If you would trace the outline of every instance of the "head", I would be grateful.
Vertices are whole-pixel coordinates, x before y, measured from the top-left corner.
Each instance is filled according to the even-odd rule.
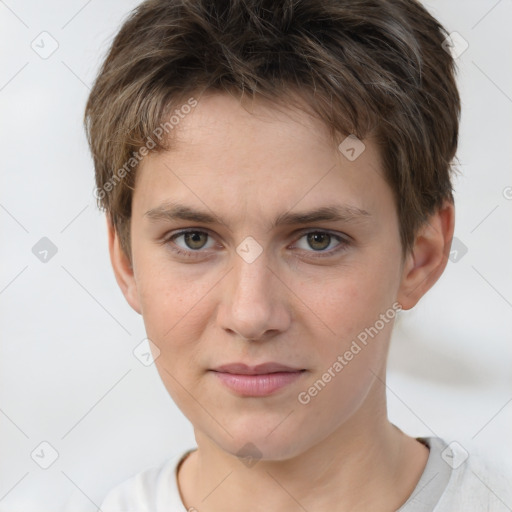
[[[143,2],[126,20],[113,43],[90,94],[85,113],[86,128],[96,171],[96,196],[106,212],[112,262],[119,285],[130,305],[143,316],[148,336],[158,349],[156,364],[166,388],[196,429],[233,454],[250,441],[269,459],[283,459],[304,451],[333,433],[372,415],[385,418],[385,395],[382,383],[390,335],[398,309],[411,309],[443,273],[455,224],[450,169],[456,151],[460,105],[452,58],[441,46],[447,34],[418,2],[389,0],[276,2],[154,1]],[[212,369],[237,361],[253,366],[272,361],[302,370],[295,381],[266,396],[243,396],[227,388]],[[293,408],[293,419],[275,428]]]

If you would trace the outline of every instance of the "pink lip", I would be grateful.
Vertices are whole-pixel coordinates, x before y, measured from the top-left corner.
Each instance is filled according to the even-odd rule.
[[[242,363],[236,363],[218,367],[212,371],[221,381],[225,385],[233,391],[243,396],[251,396],[256,397],[269,395],[284,387],[298,379],[305,370],[296,368],[292,368],[278,363],[266,363],[252,367],[246,365]]]

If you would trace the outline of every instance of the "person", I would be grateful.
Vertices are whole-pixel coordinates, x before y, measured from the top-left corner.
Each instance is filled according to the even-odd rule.
[[[512,502],[505,477],[459,445],[436,437],[412,438],[388,420],[386,408],[386,361],[393,325],[401,310],[411,310],[444,272],[455,227],[451,177],[457,148],[460,101],[456,83],[454,58],[446,48],[448,33],[419,2],[411,0],[228,0],[147,0],[134,9],[115,37],[88,98],[84,121],[95,168],[96,198],[106,213],[111,261],[118,284],[131,307],[143,317],[152,356],[166,390],[193,426],[197,446],[168,460],[163,466],[140,472],[110,491],[101,505],[102,512],[151,511],[399,511],[403,512],[509,510]]]

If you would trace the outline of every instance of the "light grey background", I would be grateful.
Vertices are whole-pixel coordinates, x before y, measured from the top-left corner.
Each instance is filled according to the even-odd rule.
[[[101,60],[122,20],[138,1],[19,1],[0,1],[0,38],[3,51],[0,78],[2,169],[0,176],[0,334],[0,511],[18,512],[67,510],[94,511],[109,488],[140,470],[155,465],[195,444],[192,429],[165,391],[153,366],[145,367],[131,353],[145,336],[142,319],[130,309],[117,287],[109,264],[105,224],[93,197],[93,169],[81,123],[85,101]],[[450,261],[444,276],[414,310],[403,314],[396,328],[389,364],[389,407],[391,420],[411,435],[438,435],[472,449],[486,450],[491,458],[511,455],[510,429],[512,414],[511,336],[512,326],[512,199],[512,70],[509,58],[512,47],[512,0],[430,0],[427,5],[449,30],[458,32],[470,45],[458,59],[463,111],[459,153],[461,175],[456,179],[457,237],[460,241],[456,262]],[[58,252],[44,263],[31,250],[42,237],[50,238]],[[50,50],[53,37],[59,48],[44,60],[30,45],[42,51]],[[47,470],[37,465],[51,462],[52,449],[42,443],[46,440],[59,455]]]

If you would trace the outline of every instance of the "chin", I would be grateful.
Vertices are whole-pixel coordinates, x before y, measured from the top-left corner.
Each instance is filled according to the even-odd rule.
[[[211,437],[221,449],[230,454],[245,460],[256,460],[279,461],[287,460],[295,457],[307,449],[303,444],[307,440],[298,432],[291,432],[282,425],[276,428],[275,427],[279,423],[274,423],[272,428],[263,428],[252,420],[252,425],[243,426],[243,422],[236,428],[227,428],[232,437],[224,433],[221,438],[218,438],[218,430],[216,436]]]

